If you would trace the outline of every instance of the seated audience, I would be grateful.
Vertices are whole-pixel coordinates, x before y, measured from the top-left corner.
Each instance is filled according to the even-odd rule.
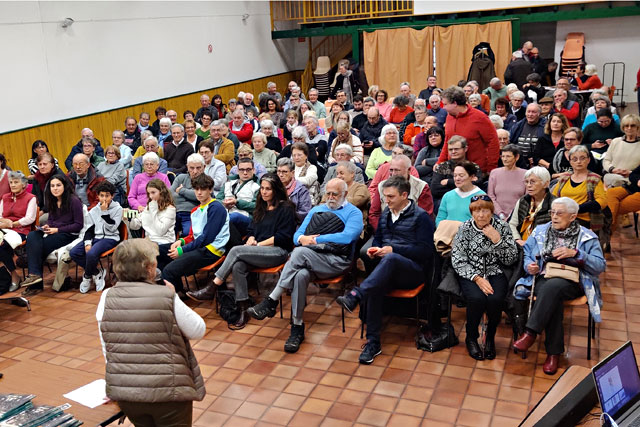
[[[592,95],[593,103],[594,105],[587,110],[587,114],[584,119],[582,126],[583,132],[588,125],[598,121],[596,116],[597,112],[603,109],[608,109],[612,114],[614,121],[619,125],[620,121],[620,117],[616,113],[616,109],[612,106],[611,101],[606,95],[596,94],[596,96]]]
[[[29,176],[28,177],[30,180],[37,173],[39,169],[37,165],[37,159],[39,155],[49,152],[48,146],[46,142],[42,140],[37,140],[33,142],[31,150],[31,157],[28,161]],[[54,158],[55,167],[58,168],[58,160]]]
[[[441,153],[445,135],[443,129],[439,127],[431,127],[422,135],[429,143],[416,154],[415,167],[417,169],[421,179],[427,182],[431,182],[432,179],[433,169]]]
[[[80,289],[80,293],[87,293],[90,289],[92,281],[99,293],[105,286],[105,278],[107,271],[98,267],[99,262],[102,254],[116,246],[120,240],[119,228],[123,215],[123,210],[119,203],[113,199],[117,189],[110,181],[103,181],[96,188],[99,200],[99,204],[89,210],[88,215],[90,222],[89,228],[85,232],[81,242],[70,250],[69,255],[76,264],[82,267],[84,271]]]
[[[582,90],[598,89],[602,87],[602,83],[597,74],[597,68],[595,64],[586,64],[584,67],[580,66],[578,68],[575,75],[575,81],[581,91]]]
[[[399,143],[398,136],[398,131],[395,125],[391,124],[387,124],[382,128],[380,136],[378,140],[380,145],[372,151],[367,164],[365,172],[369,179],[373,178],[378,168],[384,163],[391,160],[392,151],[394,146]]]
[[[204,301],[214,299],[217,287],[223,284],[232,272],[236,304],[240,311],[240,316],[236,322],[227,324],[230,330],[238,330],[244,328],[249,319],[246,311],[249,307],[249,298],[247,277],[251,269],[274,267],[285,263],[293,246],[293,237],[296,226],[294,207],[287,195],[286,190],[275,173],[267,173],[260,179],[260,188],[256,201],[256,205],[253,218],[248,229],[248,237],[244,245],[233,247],[228,253],[223,264],[216,272],[213,282],[200,290],[186,293],[189,297],[197,301]]]
[[[436,219],[436,228],[442,220],[453,220],[463,222],[471,219],[469,208],[470,201],[474,195],[482,195],[487,194],[475,185],[473,179],[477,173],[477,165],[467,160],[457,164],[453,170],[453,178],[456,189],[447,192],[442,198]]]
[[[154,136],[158,136],[160,129],[160,121],[161,119],[166,117],[166,110],[164,107],[160,106],[156,108],[154,112],[156,116],[156,120],[149,126],[149,130],[151,130]]]
[[[426,122],[427,114],[426,107],[418,105],[414,111],[415,117],[415,121],[407,126],[404,132],[403,141],[405,144],[413,146],[416,136],[426,130]]]
[[[509,216],[518,200],[525,194],[525,189],[524,178],[526,170],[516,166],[520,156],[520,151],[517,146],[510,144],[501,149],[501,159],[504,166],[493,170],[490,174],[488,184],[488,193],[494,205],[494,213],[502,220],[506,220]]]
[[[94,135],[92,130],[88,128],[83,128],[81,132],[81,138],[72,148],[70,152],[65,161],[65,167],[69,172],[72,168],[73,159],[76,154],[83,153],[83,142],[85,139],[94,138]],[[102,156],[104,153],[99,141],[97,140],[97,145],[95,148],[95,152],[98,156]]]
[[[565,129],[563,138],[564,146],[558,149],[554,156],[551,164],[550,171],[554,180],[560,177],[564,173],[573,172],[573,168],[570,159],[569,152],[574,147],[581,144],[583,137],[583,135],[579,128],[575,127]],[[591,172],[600,174],[602,170],[600,163],[595,160],[592,153],[589,152],[590,159],[587,167]]]
[[[260,128],[261,132],[265,135],[267,139],[266,148],[276,152],[278,156],[281,152],[283,147],[281,139],[279,137],[279,129],[273,124],[280,122],[276,122],[271,119],[263,119],[260,123]]]
[[[171,119],[167,117],[163,117],[159,122],[159,130],[157,134],[158,143],[160,148],[164,149],[165,145],[169,143],[172,139],[171,127],[172,125]]]
[[[597,153],[602,157],[609,147],[609,145],[613,139],[623,136],[624,134],[620,128],[619,124],[614,120],[611,112],[609,108],[604,108],[597,111],[596,116],[597,117],[596,121],[583,128],[583,135],[584,133],[583,143],[588,147],[590,151]]]
[[[193,120],[185,120],[184,125],[183,123],[185,134],[185,139],[193,148],[196,153],[198,150],[199,145],[205,138],[195,133],[196,129],[196,122]]]
[[[498,98],[505,97],[507,93],[507,90],[500,79],[495,77],[490,80],[490,86],[483,90],[482,93],[488,95],[490,98],[490,107],[491,111],[496,111],[495,103]]]
[[[526,189],[526,194],[517,201],[509,220],[509,224],[513,236],[515,240],[520,246],[524,246],[525,242],[535,228],[550,221],[551,217],[550,213],[551,203],[555,198],[549,190],[549,185],[551,178],[549,172],[544,168],[540,166],[535,166],[525,173],[524,182]]]
[[[93,138],[88,138],[83,141],[82,147],[83,149],[83,154],[85,154],[89,160],[90,164],[94,167],[96,167],[101,163],[105,162],[105,158],[96,154],[96,148],[98,144],[97,140]],[[103,153],[104,156],[104,150]]]
[[[125,117],[125,128],[123,132],[124,138],[124,144],[130,148],[134,153],[141,144],[141,132],[138,126],[136,119],[132,116]]]
[[[522,90],[525,94],[525,100],[528,104],[535,103],[539,103],[541,99],[545,96],[545,90],[541,83],[541,76],[536,72],[530,74],[526,77],[527,83],[523,85]]]
[[[171,245],[175,240],[176,209],[170,190],[162,180],[156,178],[148,182],[146,186],[147,196],[147,207],[129,221],[129,227],[133,230],[138,230],[143,229],[145,233],[145,237],[158,245],[159,253],[157,257],[158,268],[161,270],[172,260],[168,255]]]
[[[352,120],[352,126],[357,135],[361,137],[360,133],[363,127],[367,122],[368,112],[373,105],[374,107],[375,101],[372,97],[366,97],[363,101],[363,109],[362,113],[355,115]]]
[[[526,108],[525,118],[519,121],[509,130],[511,143],[517,145],[521,151],[522,157],[522,164],[528,167],[534,164],[534,153],[538,144],[540,139],[544,137],[545,133],[545,122],[541,117],[541,109],[539,105],[535,103],[530,103]]]
[[[511,94],[509,98],[511,106],[511,113],[515,116],[518,121],[523,120],[525,117],[526,109],[526,105],[523,106],[525,96],[523,92],[518,90]]]
[[[495,112],[502,120],[503,124],[503,128],[511,132],[513,127],[515,126],[518,121],[517,117],[510,111],[511,107],[509,99],[505,97],[500,97],[495,102]]]
[[[556,113],[560,113],[564,115],[567,119],[569,123],[569,126],[573,126],[577,125],[580,119],[580,104],[576,101],[572,101],[567,98],[567,90],[563,89],[556,89],[553,94],[554,102],[554,108]]]
[[[130,147],[124,144],[124,133],[119,130],[115,130],[112,134],[112,145],[116,147],[119,151],[120,155],[118,157],[120,162],[123,166],[125,170],[131,167],[133,162],[133,153]],[[141,135],[141,147],[142,145],[142,133]]]
[[[443,128],[446,121],[447,113],[441,106],[441,96],[433,94],[429,98],[429,107],[427,112],[428,116],[432,116],[436,118],[438,125]]]
[[[448,147],[449,155],[449,160],[435,165],[433,169],[433,173],[431,183],[431,190],[437,207],[439,202],[446,193],[456,188],[454,177],[454,169],[460,163],[467,160],[466,154],[468,149],[466,139],[461,136],[454,135],[449,141]],[[482,183],[482,172],[476,164],[476,172],[472,178],[476,185]]]
[[[331,147],[331,152],[328,157],[328,164],[332,165],[339,161],[336,157],[336,151],[338,146],[343,145],[348,145],[351,149],[350,158],[349,160],[362,165],[364,164],[364,156],[363,147],[359,137],[351,133],[351,127],[349,123],[341,122],[336,125],[334,131],[336,132],[336,136],[330,145]],[[327,181],[329,180],[325,177]]]
[[[208,111],[204,111],[201,116],[201,126],[195,130],[195,134],[203,139],[207,139],[210,138],[210,134],[212,121],[212,114]]]
[[[419,92],[418,98],[420,99],[429,100],[432,95],[433,95],[433,90],[438,87],[437,86],[437,81],[436,76],[432,75],[429,75],[427,79],[427,88],[424,89]]]
[[[367,341],[359,357],[359,362],[363,364],[371,364],[382,351],[380,338],[383,320],[385,295],[393,289],[413,289],[425,282],[424,273],[433,253],[433,223],[428,214],[418,206],[409,196],[411,190],[409,182],[400,176],[393,176],[381,184],[384,199],[388,201],[388,207],[384,209],[379,226],[365,260],[369,265],[366,271],[372,271],[361,284],[337,299],[337,302],[351,313],[361,301],[366,304],[366,317],[364,321],[367,326]]]
[[[198,206],[199,200],[196,195],[192,185],[193,180],[198,176],[204,173],[205,163],[204,159],[200,154],[194,153],[187,158],[187,172],[177,176],[171,185],[171,195],[176,207],[176,228],[180,235],[184,236],[188,235],[191,227],[191,212]]]
[[[91,209],[98,203],[98,196],[95,190],[96,186],[105,179],[98,174],[95,168],[89,162],[89,158],[84,154],[76,154],[73,159],[73,169],[68,175],[68,177],[75,189],[74,193],[78,196],[84,205]]]
[[[411,160],[405,155],[398,155],[391,160],[389,170],[389,179],[393,176],[400,176],[407,180],[410,186],[409,199],[413,200],[418,206],[432,216],[434,211],[433,200],[429,186],[427,183],[412,175],[408,172],[411,166]],[[381,215],[387,205],[387,201],[384,196],[383,191],[383,185],[386,179],[378,184],[377,188],[373,189],[371,196],[371,206],[369,210],[369,222],[373,229],[377,229]]]
[[[291,146],[291,158],[295,166],[295,179],[304,185],[308,189],[313,205],[318,204],[321,197],[320,190],[320,185],[318,181],[318,170],[316,166],[310,163],[308,159],[309,155],[309,149],[308,145],[300,142],[294,142]]]
[[[227,127],[222,120],[218,120],[213,122],[211,126],[211,138],[210,138],[214,145],[214,158],[215,158],[221,161],[226,165],[227,174],[235,164],[235,146],[233,142],[224,135],[228,132]]]
[[[160,157],[154,152],[148,152],[141,158],[142,160],[143,173],[136,175],[132,182],[127,199],[130,208],[141,212],[146,206],[147,200],[146,189],[147,183],[153,179],[160,179],[169,188],[171,185],[166,174],[159,172]],[[147,140],[145,144],[149,141]]]
[[[534,343],[537,335],[545,332],[545,348],[547,357],[543,365],[543,373],[553,376],[557,371],[560,356],[564,351],[564,334],[563,325],[564,301],[575,299],[586,295],[590,312],[596,322],[600,322],[602,301],[598,277],[605,269],[606,263],[596,235],[590,230],[581,226],[577,220],[579,206],[574,200],[563,197],[553,201],[551,208],[551,222],[539,225],[527,240],[524,249],[524,265],[527,275],[518,281],[514,292],[517,299],[526,299],[531,295],[533,281],[536,280],[534,292],[536,300],[526,324],[525,333],[512,345],[515,350],[526,352]],[[579,277],[575,282],[559,277],[551,277],[545,274],[551,262],[570,265],[579,268]]]
[[[311,197],[305,185],[295,179],[295,164],[291,159],[286,157],[278,160],[277,165],[277,174],[286,189],[289,199],[294,204],[296,217],[298,226],[300,225],[312,207]]]
[[[56,166],[54,158],[50,152],[46,152],[37,156],[36,162],[38,170],[33,177],[31,193],[35,195],[36,197],[38,207],[42,212],[46,212],[45,201],[44,195],[46,190],[48,180],[55,175],[64,175],[61,169]],[[2,166],[1,161],[0,166]]]
[[[318,120],[316,117],[309,115],[303,119],[303,124],[307,132],[308,137],[307,142],[310,151],[314,151],[316,159],[315,165],[323,169],[322,174],[323,176],[325,171],[328,149],[327,136],[319,133],[319,125]]]
[[[135,426],[152,424],[192,426],[193,400],[202,401],[205,396],[205,385],[196,359],[188,339],[201,339],[206,331],[205,321],[178,298],[172,286],[159,286],[155,279],[157,248],[154,243],[144,239],[133,239],[122,242],[115,250],[113,264],[114,272],[120,280],[114,287],[103,292],[96,312],[106,365],[106,394],[110,400],[117,401],[119,407]],[[131,376],[121,372],[135,372],[135,387],[131,386]]]
[[[355,179],[357,172],[361,170],[354,164],[348,160],[339,161],[334,167],[335,169],[335,177],[336,177],[344,181],[347,185],[347,201],[362,211],[364,224],[366,224],[368,214],[368,210],[370,202],[370,195],[366,185],[360,182]],[[326,202],[326,195],[323,190],[322,204]]]
[[[508,225],[494,215],[494,205],[488,195],[476,195],[471,197],[469,208],[472,218],[463,223],[456,234],[452,247],[451,260],[452,266],[458,278],[461,290],[466,302],[466,337],[465,342],[469,356],[476,360],[492,360],[496,357],[495,336],[501,317],[509,286],[503,268],[516,262],[518,258],[518,251]],[[479,332],[478,326],[485,311],[487,315],[486,341],[482,349],[478,343]]]
[[[113,146],[108,146],[104,149],[105,155],[105,162],[98,164],[96,169],[99,175],[105,178],[109,182],[113,184],[116,188],[116,192],[114,196],[115,201],[122,206],[125,205],[127,198],[127,190],[126,186],[127,174],[125,168],[122,163],[119,162],[120,158],[120,151],[117,147]]]
[[[242,111],[237,108],[232,114],[232,122],[228,124],[230,132],[234,134],[238,139],[242,143],[251,143],[251,137],[253,133],[253,128],[251,124],[246,120]]]
[[[293,241],[296,246],[287,261],[276,286],[269,296],[256,305],[248,309],[249,315],[258,320],[274,316],[281,295],[287,290],[291,290],[292,318],[291,334],[285,343],[284,350],[290,353],[296,353],[305,338],[304,329],[303,314],[306,303],[306,290],[312,277],[330,278],[343,274],[348,271],[352,263],[353,247],[363,229],[362,214],[357,208],[345,200],[347,193],[347,184],[339,179],[333,179],[327,185],[327,202],[312,209],[294,235]]]
[[[241,235],[245,235],[248,227],[250,224],[260,186],[258,182],[258,177],[255,175],[254,164],[252,160],[247,158],[242,158],[238,160],[237,170],[238,172],[237,176],[231,176],[229,180],[218,194],[217,198],[229,212],[229,220],[237,229]]]
[[[254,152],[249,144],[242,144],[237,151],[238,162],[242,159],[249,160],[253,161],[254,157]],[[254,161],[254,173],[258,179],[262,177],[267,171],[265,167],[260,163]],[[238,176],[238,165],[234,165],[229,172],[229,176]]]
[[[261,132],[255,132],[252,136],[253,155],[253,159],[258,163],[264,166],[267,172],[274,173],[276,170],[276,153],[268,148],[266,148],[267,138],[265,134]]]
[[[409,106],[409,98],[403,95],[399,95],[393,99],[393,107],[389,115],[389,123],[399,125],[404,119],[407,114],[413,112],[413,108]]]
[[[555,155],[560,149],[564,147],[564,133],[570,126],[566,117],[560,113],[554,113],[544,126],[544,135],[539,138],[533,148],[532,154],[533,158],[533,164],[547,168],[552,172],[551,165]]]
[[[83,202],[75,195],[71,182],[63,175],[58,174],[50,178],[45,189],[44,196],[46,209],[49,214],[47,223],[39,229],[30,232],[27,237],[26,249],[28,266],[28,274],[20,284],[21,287],[27,287],[23,295],[28,296],[40,292],[43,288],[43,262],[50,253],[57,249],[70,243],[76,239],[83,226]],[[82,153],[75,156],[84,156]]]
[[[337,163],[344,161],[348,161],[353,163],[353,151],[351,146],[346,144],[334,145],[334,155],[335,157],[333,165],[329,167],[323,183],[320,188],[321,194],[324,194],[326,183],[330,180],[337,177]],[[361,167],[354,163],[356,167],[354,174],[355,174],[354,178],[356,182],[364,184],[365,181],[363,172]]]
[[[37,201],[34,195],[25,191],[28,184],[27,179],[21,171],[7,171],[10,189],[10,192],[2,196],[0,200],[0,227],[6,233],[12,231],[18,234],[22,241],[25,241],[35,222],[37,214]],[[19,289],[20,278],[16,270],[16,266],[14,262],[14,246],[4,239],[0,244],[0,269],[4,269],[4,273],[0,270],[0,277],[4,283],[10,283],[9,287],[0,290],[1,293],[7,292],[13,292]],[[43,152],[50,155],[48,152]]]
[[[195,152],[194,147],[185,139],[184,128],[181,124],[175,124],[171,126],[172,139],[171,142],[166,143],[164,147],[164,157],[167,162],[169,171],[174,173],[176,175],[184,173],[187,171],[186,163],[189,156]]]
[[[133,180],[136,176],[144,171],[143,164],[143,160],[144,154],[151,152],[155,153],[158,157],[159,161],[159,166],[158,171],[166,175],[168,171],[168,165],[166,160],[162,156],[161,150],[159,147],[157,138],[152,136],[144,140],[142,147],[144,151],[141,155],[135,158],[130,174],[130,180]]]
[[[371,107],[367,113],[367,121],[363,126],[360,132],[359,137],[363,145],[364,153],[366,155],[370,155],[373,149],[380,146],[379,140],[382,130],[387,123],[382,117],[377,107]]]
[[[210,138],[200,143],[199,150],[199,154],[203,157],[205,164],[204,172],[214,180],[214,192],[219,191],[227,180],[226,167],[224,163],[214,157],[215,146]]]
[[[489,112],[483,109],[481,105],[481,103],[482,99],[480,94],[471,94],[468,99],[469,103],[470,106],[478,110],[484,114],[488,115],[490,113]]]
[[[388,94],[386,90],[379,89],[376,95],[376,102],[374,106],[376,110],[385,121],[388,122],[389,118],[393,105],[387,102],[388,98]]]
[[[172,284],[179,293],[183,292],[182,276],[192,275],[202,268],[214,263],[223,255],[230,236],[229,223],[229,217],[223,205],[212,197],[213,179],[205,174],[200,174],[190,183],[200,204],[191,213],[191,228],[188,235],[174,242],[171,246],[168,255],[172,260],[162,271],[162,278]]]

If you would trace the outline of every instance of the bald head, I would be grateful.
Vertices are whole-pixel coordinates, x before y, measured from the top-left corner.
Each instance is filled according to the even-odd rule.
[[[343,204],[346,197],[347,192],[348,188],[346,182],[338,178],[334,178],[329,181],[326,186],[326,204],[329,209],[334,210],[339,208]]]
[[[84,177],[87,173],[90,165],[89,158],[84,154],[80,153],[75,155],[74,155],[72,163],[73,168],[76,173],[79,177]]]

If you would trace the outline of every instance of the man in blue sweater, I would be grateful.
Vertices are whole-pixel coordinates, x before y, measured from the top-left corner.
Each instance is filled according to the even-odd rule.
[[[368,261],[367,271],[373,271],[362,283],[359,288],[355,288],[336,300],[351,313],[362,300],[366,302],[367,342],[359,358],[361,364],[370,364],[381,352],[380,335],[382,323],[384,296],[393,289],[413,289],[425,282],[424,273],[425,264],[433,257],[433,223],[428,213],[422,209],[409,199],[410,185],[407,179],[401,176],[393,176],[382,183],[382,190],[389,206],[383,211],[371,248],[367,249]]]
[[[183,292],[182,277],[192,275],[200,269],[214,263],[224,254],[226,245],[230,237],[228,213],[222,204],[211,197],[214,184],[213,179],[205,174],[201,174],[191,180],[192,188],[200,204],[191,210],[191,229],[187,236],[178,240],[171,245],[168,255],[173,259],[162,271],[162,278],[174,285],[176,292]]]
[[[307,285],[315,278],[324,279],[335,277],[346,272],[350,267],[355,244],[363,228],[362,212],[346,200],[347,186],[344,181],[336,178],[328,182],[326,188],[326,203],[315,207],[308,214],[295,234],[293,239],[296,246],[284,268],[276,286],[269,296],[257,305],[246,310],[250,316],[259,320],[274,316],[281,295],[287,290],[291,290],[292,314],[292,323],[291,334],[284,346],[285,352],[296,353],[304,339],[304,331],[303,314],[306,302]]]

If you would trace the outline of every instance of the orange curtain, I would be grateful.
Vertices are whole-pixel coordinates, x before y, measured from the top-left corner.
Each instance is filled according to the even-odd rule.
[[[417,95],[426,85],[427,76],[433,73],[433,27],[427,27],[421,30],[409,28],[403,28],[388,30],[378,30],[370,33],[364,32],[364,64],[368,81],[371,85],[375,84],[388,92],[390,97],[397,95],[402,82],[407,81],[411,84],[412,92]]]
[[[438,80],[438,86],[445,88],[456,84],[460,80],[466,80],[471,63],[472,50],[479,42],[489,42],[496,58],[495,68],[496,76],[502,79],[504,72],[511,58],[512,51],[511,42],[511,21],[503,21],[486,24],[464,24],[445,27],[435,27],[434,37],[436,45],[436,73]]]
[[[498,77],[502,79],[504,71],[510,60],[512,51],[511,40],[511,21],[504,21],[486,24],[464,24],[445,27],[427,27],[421,30],[406,28],[379,30],[370,33],[364,32],[364,62],[366,75],[370,85],[376,84],[389,92],[389,96],[395,96],[399,91],[400,82],[409,81],[412,85],[412,91],[416,94],[426,86],[426,78],[433,71],[433,41],[435,40],[435,61],[438,86],[444,88],[456,84],[460,80],[466,80],[470,65],[473,47],[482,41],[490,43],[496,58],[495,70]]]

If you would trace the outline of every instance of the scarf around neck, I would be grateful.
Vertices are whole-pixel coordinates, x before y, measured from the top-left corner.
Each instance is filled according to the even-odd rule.
[[[565,230],[559,230],[555,229],[550,225],[547,231],[543,249],[543,254],[544,259],[553,258],[552,251],[561,247],[565,247],[569,249],[577,249],[578,240],[580,232],[580,226],[577,220],[574,220]]]

